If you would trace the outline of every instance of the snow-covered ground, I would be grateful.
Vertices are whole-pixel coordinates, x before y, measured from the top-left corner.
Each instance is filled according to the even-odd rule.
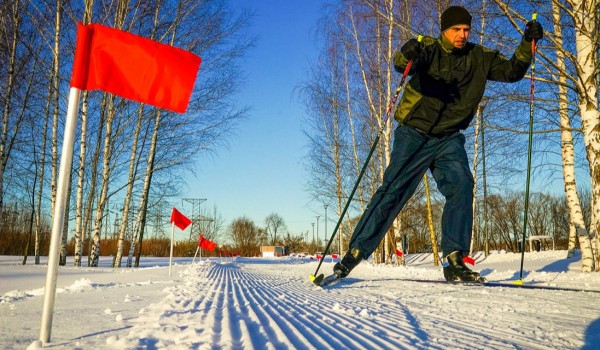
[[[600,293],[453,285],[437,283],[410,282],[405,279],[443,279],[440,268],[434,266],[430,255],[408,255],[406,266],[374,266],[363,261],[344,282],[324,290],[312,285],[308,277],[317,267],[317,261],[299,257],[214,259],[191,263],[191,259],[177,259],[170,279],[168,275],[168,258],[144,258],[139,269],[86,268],[60,267],[51,341],[45,347],[55,349],[405,349],[600,349]],[[20,265],[21,258],[2,256],[0,260],[0,349],[38,348],[46,266]],[[580,273],[580,257],[567,260],[565,250],[526,253],[523,281],[527,284],[600,290],[600,273]],[[486,258],[478,252],[476,268],[491,281],[519,280],[520,254],[496,252]],[[328,257],[319,270],[330,274],[333,264]],[[104,256],[100,261],[108,265],[112,259]]]

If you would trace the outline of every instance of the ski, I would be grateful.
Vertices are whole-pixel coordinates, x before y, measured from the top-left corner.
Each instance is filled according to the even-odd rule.
[[[438,280],[416,279],[399,279],[400,282],[408,282],[429,283],[460,286],[487,287],[522,289],[545,290],[559,291],[576,292],[600,293],[600,290],[594,289],[552,286],[540,285],[517,283],[509,281],[489,281],[483,278],[482,280],[476,281],[452,281]],[[315,285],[323,288],[335,285],[344,279],[335,274],[327,275],[321,274],[313,278],[311,275],[311,280]]]
[[[311,278],[312,282],[317,286],[321,287],[330,286],[339,283],[342,279],[337,274],[333,274],[326,276],[323,274],[321,274],[316,277],[312,278],[312,275]]]
[[[516,283],[509,281],[504,282],[498,281],[456,281],[434,280],[410,279],[400,279],[399,282],[408,282],[431,283],[451,285],[481,286],[484,287],[497,287],[521,289],[550,290],[558,291],[581,292],[600,293],[600,290],[579,288],[565,287],[551,286],[539,285]]]

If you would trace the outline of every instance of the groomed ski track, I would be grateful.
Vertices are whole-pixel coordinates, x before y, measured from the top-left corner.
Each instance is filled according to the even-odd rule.
[[[132,329],[112,345],[125,348],[238,349],[520,349],[578,349],[590,344],[586,336],[589,324],[596,324],[600,311],[597,294],[584,292],[548,291],[421,283],[402,281],[402,277],[409,278],[422,277],[431,278],[438,270],[398,267],[385,270],[362,263],[346,280],[327,289],[316,287],[309,280],[308,275],[314,272],[317,263],[289,259],[274,263],[259,259],[238,259],[228,261],[207,261],[180,268],[177,283],[166,290],[164,299],[143,309],[137,319],[131,321]],[[330,271],[332,264],[324,263],[321,271]],[[590,307],[571,307],[575,305],[586,305]]]

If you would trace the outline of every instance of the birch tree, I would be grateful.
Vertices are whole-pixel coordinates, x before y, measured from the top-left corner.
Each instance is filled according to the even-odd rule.
[[[105,207],[108,197],[109,184],[111,175],[111,160],[113,156],[114,143],[113,139],[117,137],[113,132],[113,123],[117,114],[117,108],[122,106],[122,100],[119,101],[119,106],[115,106],[115,99],[113,95],[109,94],[106,102],[107,115],[105,121],[102,176],[102,183],[100,197],[97,204],[92,246],[90,253],[90,259],[89,266],[97,267],[99,262],[100,250],[100,236],[102,228]],[[115,13],[115,22],[114,27],[118,29],[122,29],[129,10],[129,0],[118,0]]]
[[[559,98],[558,113],[560,117],[562,153],[562,163],[564,183],[566,198],[570,211],[569,215],[570,219],[570,230],[568,248],[568,257],[572,257],[575,247],[577,236],[584,238],[588,236],[581,208],[579,196],[577,190],[577,183],[575,175],[575,151],[568,105],[567,77],[563,74],[558,74],[557,79],[559,83],[557,86]],[[562,33],[560,9],[557,3],[553,2],[552,6],[554,23],[554,36],[558,47],[563,47],[563,37]],[[559,49],[555,51],[557,59],[556,62],[560,72],[566,72],[565,53]],[[585,242],[582,246],[586,246]]]
[[[596,238],[600,230],[600,156],[600,107],[598,103],[598,76],[600,63],[598,59],[598,45],[600,33],[598,29],[598,2],[594,0],[590,1],[578,0],[564,0],[573,10],[565,9],[572,17],[575,24],[576,60],[576,68],[579,75],[575,81],[579,95],[579,109],[586,153],[590,172],[592,193],[591,218],[590,231]],[[583,262],[582,271],[589,271],[593,269],[594,263],[600,254],[597,250],[595,260],[587,254],[582,256]],[[587,241],[581,246],[583,252],[588,251]],[[596,266],[596,270],[600,272],[600,266]]]
[[[74,253],[74,266],[81,266],[81,258],[83,254],[84,232],[84,219],[83,221],[84,209],[83,203],[84,197],[84,188],[86,164],[88,116],[88,101],[89,95],[87,91],[82,92],[81,123],[81,132],[79,146],[79,163],[77,173],[77,187],[76,194],[75,217]],[[86,25],[91,23],[93,4],[94,0],[84,0],[84,11],[82,23]]]
[[[547,31],[544,40],[548,41],[554,46],[556,51],[562,51],[556,61],[541,50],[538,54],[551,68],[568,81],[578,101],[578,111],[591,180],[592,196],[592,219],[589,232],[592,236],[596,235],[600,222],[596,214],[600,212],[600,167],[598,162],[597,155],[600,150],[600,115],[598,101],[598,43],[597,18],[596,12],[598,5],[597,1],[567,0],[563,2],[552,0],[552,8],[540,8],[550,13],[548,22],[559,26],[563,24],[563,13],[574,26],[572,38],[575,50],[573,52],[567,49],[565,40],[559,28],[560,41],[556,39],[554,33]],[[574,221],[575,231],[579,238],[579,242],[582,253],[582,271],[594,271],[594,255],[592,249],[592,242],[586,230],[581,224]],[[574,196],[570,168],[567,168],[565,176],[565,190],[568,194],[571,215],[577,215],[577,202]],[[527,21],[504,2],[499,0],[494,0],[512,23],[515,28],[519,28],[516,22],[517,18],[521,23]],[[561,131],[562,146],[568,148],[562,151],[565,157],[569,157],[570,147],[567,135]],[[567,71],[564,67],[563,57],[568,59],[573,67],[574,71]],[[565,131],[566,124],[561,118],[561,126]],[[564,106],[564,98],[558,104]],[[560,95],[565,90],[558,90]],[[567,162],[567,167],[570,160],[562,160]],[[555,23],[555,17],[559,22]]]
[[[23,1],[15,1],[9,5],[5,3],[3,7],[7,12],[1,18],[6,29],[5,33],[8,52],[8,59],[3,66],[3,74],[6,74],[6,84],[2,90],[3,114],[0,129],[0,213],[2,212],[4,192],[4,178],[5,172],[15,140],[17,131],[22,120],[14,117],[11,109],[13,105],[13,100],[15,96],[17,80],[19,76],[17,66],[19,43],[24,13],[23,14],[25,5]]]

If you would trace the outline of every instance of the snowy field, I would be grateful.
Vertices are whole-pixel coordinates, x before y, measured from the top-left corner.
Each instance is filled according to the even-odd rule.
[[[203,260],[192,265],[191,258],[177,259],[170,279],[168,275],[168,258],[144,258],[139,269],[86,268],[60,267],[51,341],[44,348],[58,349],[600,349],[600,293],[455,285],[406,281],[406,279],[442,279],[441,268],[433,266],[431,255],[408,255],[406,267],[376,266],[362,262],[345,281],[328,289],[322,289],[311,284],[308,275],[315,272],[317,262],[304,258],[247,258]],[[0,349],[38,349],[46,266],[20,265],[21,258],[2,256],[0,260]],[[526,253],[524,284],[600,290],[600,273],[581,273],[579,257],[567,260],[565,250]],[[519,279],[520,254],[495,252],[487,258],[476,253],[476,269],[493,282]],[[320,271],[330,273],[334,264],[327,258]],[[101,264],[110,265],[111,257],[101,257]]]

